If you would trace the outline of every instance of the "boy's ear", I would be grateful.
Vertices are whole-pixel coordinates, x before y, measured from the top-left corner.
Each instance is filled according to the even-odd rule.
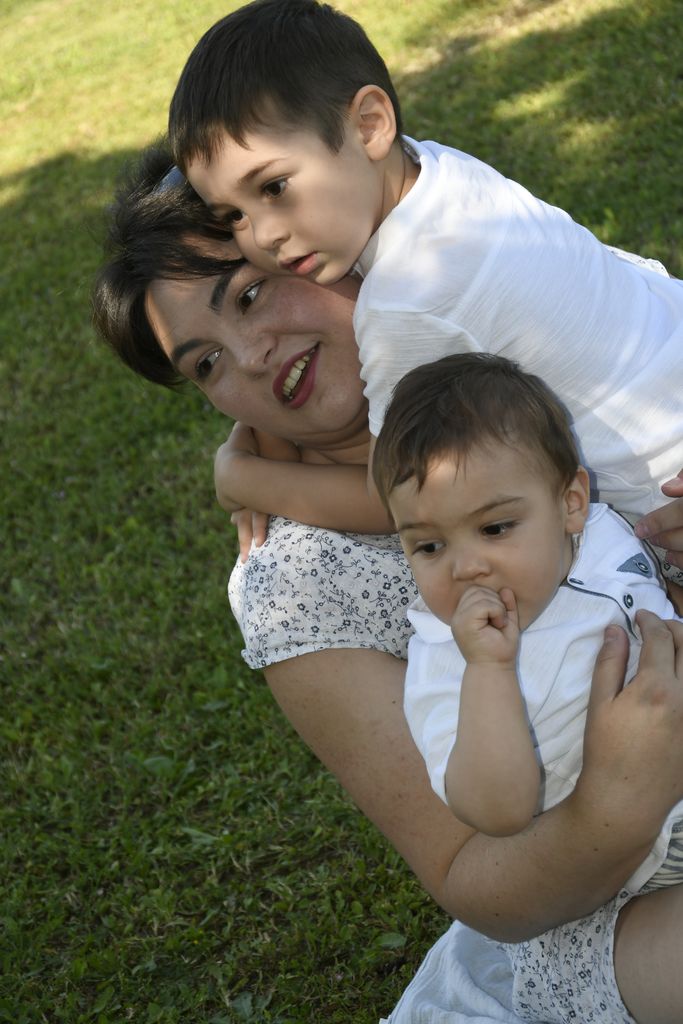
[[[350,123],[358,131],[361,142],[369,158],[373,161],[382,160],[388,155],[396,138],[396,121],[393,105],[387,93],[380,86],[368,85],[358,90],[351,103],[349,110]]]
[[[588,515],[590,500],[590,483],[588,473],[584,467],[579,466],[576,475],[566,488],[563,495],[563,499],[566,516],[565,529],[567,533],[582,533]]]

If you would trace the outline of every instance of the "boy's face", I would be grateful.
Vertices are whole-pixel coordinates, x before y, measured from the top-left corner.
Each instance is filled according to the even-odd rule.
[[[534,454],[493,442],[473,450],[461,464],[447,458],[434,462],[419,493],[413,477],[395,488],[388,499],[407,558],[424,601],[440,620],[450,625],[459,602],[466,590],[475,584],[499,592],[502,587],[511,587],[516,597],[521,629],[526,628],[549,603],[570,568],[572,557],[571,534],[583,530],[588,502],[588,483],[584,469],[567,488],[558,494]]]
[[[377,164],[368,157],[361,135],[350,121],[341,150],[334,154],[312,130],[262,127],[248,133],[242,146],[226,134],[222,145],[208,165],[198,158],[188,165],[187,178],[217,217],[231,223],[241,253],[253,264],[271,272],[290,273],[327,285],[341,279],[352,267],[382,219],[382,181]]]

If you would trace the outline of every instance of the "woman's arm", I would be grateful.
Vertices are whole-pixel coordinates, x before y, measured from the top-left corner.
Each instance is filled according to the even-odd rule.
[[[408,732],[402,711],[403,663],[381,652],[364,650],[328,650],[283,661],[265,670],[274,696],[295,729],[405,859],[432,896],[451,914],[477,929],[503,941],[520,941],[590,912],[615,894],[648,852],[669,809],[683,792],[683,626],[664,627],[655,616],[645,616],[642,624],[644,640],[641,667],[634,681],[621,693],[627,648],[626,637],[613,630],[598,660],[586,734],[584,769],[572,796],[538,818],[523,833],[507,838],[486,838],[459,822],[429,788],[425,768]]]

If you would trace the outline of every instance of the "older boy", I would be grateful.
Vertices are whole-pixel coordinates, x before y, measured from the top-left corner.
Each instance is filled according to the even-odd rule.
[[[506,355],[542,377],[566,401],[575,422],[585,464],[609,468],[595,473],[601,497],[628,513],[641,514],[664,502],[659,488],[683,466],[683,285],[648,262],[614,253],[562,211],[544,203],[476,158],[432,142],[419,143],[402,136],[399,102],[383,61],[357,22],[317,0],[257,0],[215,24],[196,46],[183,71],[170,108],[170,134],[177,162],[215,213],[230,222],[243,255],[262,267],[330,283],[355,268],[365,277],[354,319],[369,404],[371,433],[378,434],[391,388],[410,368],[454,351],[486,351]],[[281,401],[294,401],[308,374],[306,357],[295,375],[282,386]],[[218,468],[218,490],[229,508],[231,465]],[[316,489],[311,489],[310,506],[316,507]],[[349,496],[343,481],[339,498]]]

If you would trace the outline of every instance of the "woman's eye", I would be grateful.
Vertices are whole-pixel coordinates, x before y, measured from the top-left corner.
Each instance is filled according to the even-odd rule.
[[[229,226],[237,226],[244,218],[244,213],[240,210],[236,209],[225,214],[224,221]]]
[[[272,198],[277,198],[281,196],[287,187],[287,181],[285,178],[281,178],[274,181],[270,182],[263,186],[263,190],[264,194]]]
[[[197,380],[202,381],[208,378],[216,362],[220,355],[220,350],[214,350],[203,357],[196,365],[195,371]]]
[[[237,305],[240,311],[244,314],[256,299],[262,283],[260,281],[253,284],[241,292],[237,299]]]

